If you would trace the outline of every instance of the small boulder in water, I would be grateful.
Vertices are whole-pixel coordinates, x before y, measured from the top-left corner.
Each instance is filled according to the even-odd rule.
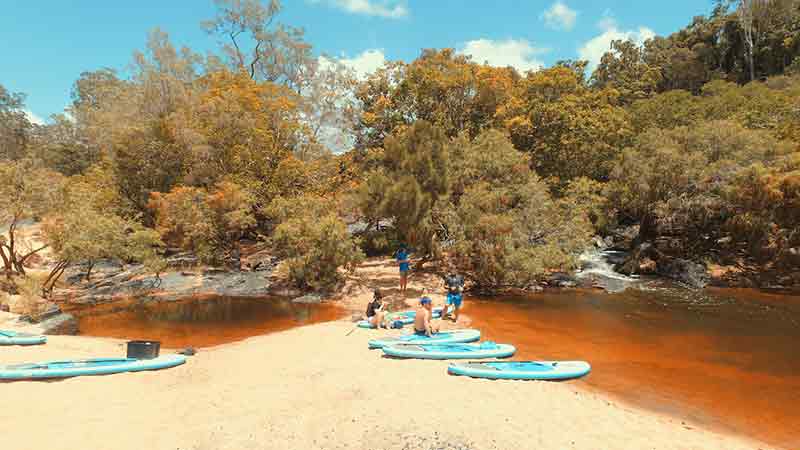
[[[667,258],[662,258],[657,261],[656,267],[657,271],[660,275],[665,276],[686,284],[695,288],[703,288],[709,283],[710,277],[706,268],[704,265],[684,259],[678,258],[671,259]]]
[[[296,298],[292,300],[293,303],[308,304],[318,304],[322,302],[322,297],[317,294],[308,294],[303,296]]]

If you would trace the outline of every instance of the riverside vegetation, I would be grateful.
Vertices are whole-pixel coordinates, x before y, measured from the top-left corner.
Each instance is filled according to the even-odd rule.
[[[280,2],[217,0],[218,16],[201,25],[220,42],[216,52],[203,55],[173,45],[165,31],[155,30],[148,35],[146,51],[134,53],[130,77],[109,68],[82,74],[75,82],[68,114],[53,116],[45,126],[30,123],[23,112],[25,96],[0,87],[0,252],[5,279],[3,290],[52,293],[66,269],[80,263],[88,280],[97,261],[139,262],[156,275],[168,269],[164,253],[178,249],[194,253],[203,263],[216,265],[238,258],[243,242],[264,241],[282,261],[283,273],[296,287],[322,289],[337,285],[343,269],[354,269],[366,255],[389,253],[398,242],[407,242],[424,261],[447,261],[463,272],[477,289],[488,290],[532,287],[553,271],[570,271],[594,235],[612,235],[624,227],[635,230],[630,247],[634,256],[621,269],[637,273],[674,258],[728,268],[728,273],[767,275],[783,284],[800,284],[800,28],[800,1],[788,0],[719,1],[713,10],[672,35],[650,39],[641,46],[618,40],[590,75],[585,61],[564,61],[528,74],[481,64],[450,49],[426,49],[412,62],[392,61],[362,80],[333,57],[317,57],[299,29],[279,22]],[[53,262],[32,290],[28,267],[46,250]],[[30,220],[42,223],[42,241],[37,246],[19,231]]]

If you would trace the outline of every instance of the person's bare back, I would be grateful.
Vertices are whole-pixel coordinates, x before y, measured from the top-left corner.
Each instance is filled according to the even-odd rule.
[[[420,303],[416,311],[414,323],[414,327],[415,333],[430,336],[434,333],[438,332],[438,326],[435,328],[431,322],[432,312],[432,304],[431,299],[427,297],[423,297],[420,301]]]
[[[429,313],[423,305],[417,306],[414,323],[414,328],[415,332],[423,332],[427,333],[429,327],[429,323],[430,319],[428,316]]]

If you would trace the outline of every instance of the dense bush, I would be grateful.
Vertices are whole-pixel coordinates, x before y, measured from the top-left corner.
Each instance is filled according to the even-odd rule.
[[[515,286],[528,286],[550,270],[567,269],[572,267],[578,253],[583,250],[591,233],[591,227],[584,210],[566,199],[553,199],[548,187],[530,167],[528,156],[514,148],[501,132],[490,130],[470,141],[464,136],[453,144],[453,185],[451,201],[440,207],[450,245],[446,249],[454,264],[474,282],[478,289],[493,289]]]
[[[155,192],[151,194],[149,206],[155,213],[157,228],[166,241],[195,252],[202,260],[215,263],[224,259],[225,253],[234,249],[244,234],[256,225],[254,214],[254,197],[237,184],[229,182],[219,182],[212,192],[200,188],[178,187],[165,194]]]
[[[304,288],[323,289],[332,287],[342,278],[339,269],[352,270],[363,260],[364,256],[354,239],[349,235],[345,223],[336,215],[336,210],[330,202],[315,196],[305,196],[290,198],[276,198],[268,209],[268,214],[275,219],[278,224],[275,229],[271,241],[278,255],[285,259],[283,263],[289,278],[297,287]]]

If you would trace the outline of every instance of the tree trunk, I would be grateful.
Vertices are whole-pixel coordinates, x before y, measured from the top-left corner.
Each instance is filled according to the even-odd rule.
[[[3,246],[0,246],[0,257],[2,258],[4,266],[4,270],[7,278],[8,279],[10,280],[12,275],[12,266],[10,261],[8,257],[7,257],[3,248]]]
[[[16,269],[16,270],[19,275],[26,276],[26,273],[24,267],[19,259],[18,259],[16,254],[12,254],[12,263]]]
[[[51,271],[47,278],[42,285],[42,293],[44,297],[48,297],[51,293],[57,281],[63,273],[68,265],[69,265],[69,261],[60,261]],[[48,284],[51,286],[48,289]]]
[[[19,258],[20,264],[24,264],[27,259],[42,250],[50,246],[46,244],[41,247],[26,254]]]
[[[86,275],[86,281],[89,282],[90,280],[92,270],[95,264],[94,262],[90,262],[89,265]]]

